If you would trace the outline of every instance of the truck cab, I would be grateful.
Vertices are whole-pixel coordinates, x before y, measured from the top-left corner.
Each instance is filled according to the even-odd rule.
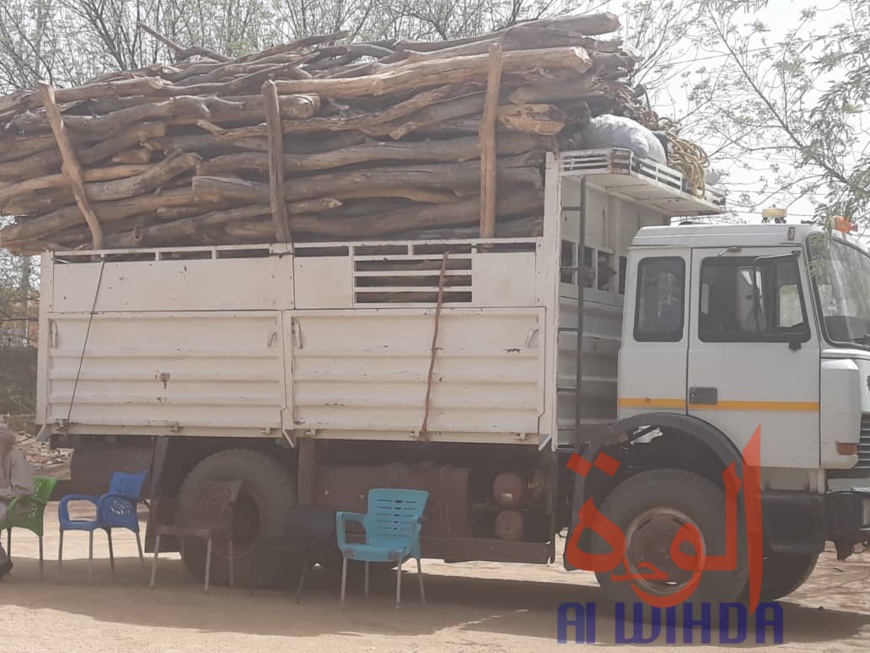
[[[605,507],[601,510],[626,533],[626,572],[637,574],[642,560],[676,571],[667,555],[657,556],[654,549],[688,523],[700,529],[707,555],[724,552],[726,511],[709,506],[721,523],[700,524],[698,513],[706,497],[725,502],[727,482],[721,472],[753,443],[758,445],[757,469],[762,507],[763,601],[782,597],[797,588],[810,574],[827,541],[833,542],[841,560],[852,554],[853,546],[870,538],[870,254],[840,232],[818,226],[779,224],[743,225],[685,225],[641,227],[633,239],[628,256],[622,339],[618,367],[618,417],[607,443],[583,453],[591,461],[603,450],[633,470],[605,481],[588,479],[582,500],[595,496]],[[725,601],[739,596],[750,575],[747,550],[739,544],[733,569],[711,574],[719,577],[718,596]],[[650,594],[672,594],[681,584],[670,583],[640,580],[635,584]],[[629,600],[632,591],[599,572],[599,580],[614,598]],[[681,492],[696,495],[684,500],[686,510],[676,510],[667,496]],[[743,501],[739,503],[741,530],[748,529]],[[718,592],[702,581],[698,590],[710,597]],[[751,478],[744,472],[742,493]]]

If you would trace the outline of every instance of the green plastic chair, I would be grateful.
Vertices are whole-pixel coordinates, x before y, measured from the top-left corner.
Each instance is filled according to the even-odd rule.
[[[35,494],[17,497],[9,504],[7,517],[4,523],[0,525],[0,532],[7,529],[7,554],[11,556],[12,528],[22,528],[33,532],[39,539],[40,574],[44,576],[43,567],[43,516],[46,505],[59,479],[47,477],[35,477]]]

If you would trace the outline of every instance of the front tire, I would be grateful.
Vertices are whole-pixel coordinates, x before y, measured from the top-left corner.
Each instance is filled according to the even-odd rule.
[[[682,470],[660,469],[640,473],[622,482],[605,499],[599,510],[626,535],[626,552],[622,563],[611,573],[596,573],[601,588],[610,599],[627,607],[644,602],[629,582],[614,580],[613,576],[651,573],[640,564],[649,562],[668,576],[666,580],[645,579],[631,581],[642,591],[659,599],[666,599],[689,585],[692,573],[679,568],[671,558],[670,549],[674,536],[684,524],[692,524],[700,531],[701,556],[722,555],[726,552],[725,495],[723,490],[704,477]],[[743,520],[738,513],[737,552],[736,568],[728,571],[703,571],[693,594],[676,605],[676,616],[681,622],[684,604],[695,604],[694,613],[699,611],[698,603],[710,603],[714,618],[718,611],[718,603],[737,601],[745,588],[748,577],[748,557]],[[601,537],[593,536],[591,548],[592,554],[607,554],[612,549]],[[696,552],[684,544],[680,550],[690,555]],[[644,612],[649,615],[651,608],[644,603]]]

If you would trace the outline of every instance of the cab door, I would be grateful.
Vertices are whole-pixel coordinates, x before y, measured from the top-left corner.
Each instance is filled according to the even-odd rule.
[[[686,413],[686,373],[689,323],[688,292],[690,273],[690,250],[673,248],[642,248],[632,253],[626,283],[625,305],[630,319],[624,320],[622,344],[619,355],[618,394],[618,418],[623,419],[636,415],[653,412]]]
[[[819,383],[820,349],[817,332],[812,323],[805,266],[800,259],[805,255],[792,247],[732,249],[696,249],[692,251],[691,313],[688,358],[688,412],[720,429],[741,450],[761,425],[761,463],[769,467],[815,469],[819,464]]]

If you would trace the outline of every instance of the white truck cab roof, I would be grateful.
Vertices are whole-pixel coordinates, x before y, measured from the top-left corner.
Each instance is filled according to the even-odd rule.
[[[692,248],[715,247],[760,247],[796,244],[802,244],[810,234],[823,232],[824,228],[818,225],[792,224],[680,224],[667,226],[650,226],[641,228],[636,234],[632,242],[632,247],[687,247]],[[839,232],[833,231],[834,238],[844,238]],[[856,238],[852,237],[848,241],[859,244]]]

